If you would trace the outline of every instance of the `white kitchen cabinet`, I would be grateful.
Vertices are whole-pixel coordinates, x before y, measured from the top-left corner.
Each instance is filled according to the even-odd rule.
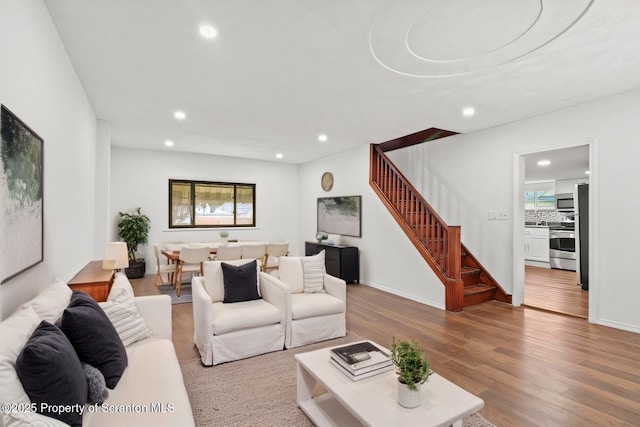
[[[540,266],[545,267],[549,267],[549,227],[525,227],[525,236],[524,240],[525,244],[525,263],[528,265]]]

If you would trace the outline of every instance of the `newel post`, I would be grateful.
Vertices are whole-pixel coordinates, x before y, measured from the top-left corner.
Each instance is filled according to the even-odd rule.
[[[447,233],[448,250],[447,257],[447,276],[452,279],[461,279],[461,226],[448,226]]]
[[[448,226],[447,231],[447,282],[445,285],[446,310],[455,312],[462,311],[464,306],[464,283],[461,277],[461,226]]]

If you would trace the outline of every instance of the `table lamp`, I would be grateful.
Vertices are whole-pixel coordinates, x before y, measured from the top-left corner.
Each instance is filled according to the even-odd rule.
[[[102,268],[105,270],[122,270],[129,267],[128,254],[127,246],[125,242],[112,242],[108,243],[105,256],[103,260]]]

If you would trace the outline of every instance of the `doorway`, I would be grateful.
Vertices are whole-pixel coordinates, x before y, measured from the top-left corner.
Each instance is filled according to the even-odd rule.
[[[579,215],[577,210],[564,209],[561,204],[556,204],[556,199],[564,200],[575,192],[576,184],[590,183],[590,144],[584,143],[563,148],[532,152],[521,155],[520,164],[524,170],[519,188],[521,188],[519,206],[523,211],[523,227],[514,227],[516,233],[524,228],[524,254],[522,258],[523,268],[515,270],[523,272],[522,285],[522,304],[529,307],[589,319],[589,293],[580,286],[579,262],[575,259],[579,256],[579,249],[573,253],[569,250],[562,255],[568,259],[558,259],[558,251],[550,249],[549,254],[539,248],[553,248],[560,234],[565,241],[569,238],[578,240]]]
[[[524,301],[524,306],[555,312],[586,319],[588,318],[588,292],[583,290],[577,285],[578,281],[578,276],[576,272],[565,270],[554,269],[525,265],[525,278]]]

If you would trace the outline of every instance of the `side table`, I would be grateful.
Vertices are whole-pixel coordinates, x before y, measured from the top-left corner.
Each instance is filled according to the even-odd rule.
[[[331,275],[342,279],[349,283],[359,283],[359,251],[357,247],[349,246],[332,245],[306,241],[305,244],[305,256],[315,255],[325,249],[325,262],[326,272]]]
[[[109,292],[114,278],[114,274],[112,270],[102,270],[102,261],[91,261],[67,283],[72,290],[81,290],[87,293],[91,296],[98,302],[102,302],[106,301]]]

